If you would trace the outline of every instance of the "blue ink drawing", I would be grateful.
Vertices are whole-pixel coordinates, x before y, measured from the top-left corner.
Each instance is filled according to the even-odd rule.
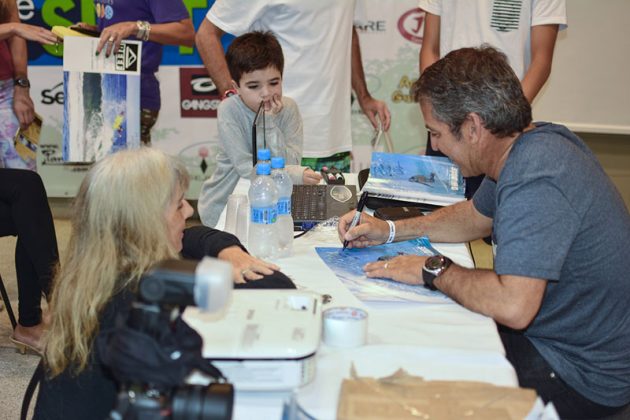
[[[334,271],[337,276],[356,297],[363,301],[370,302],[423,302],[438,303],[451,302],[448,298],[439,292],[433,292],[422,286],[417,286],[400,283],[392,280],[366,277],[363,271],[363,266],[370,262],[389,259],[402,255],[414,255],[429,256],[438,254],[426,236],[408,241],[375,246],[366,248],[343,249],[339,247],[316,247],[316,251],[322,260]]]
[[[371,162],[369,179],[363,188],[378,197],[421,202],[432,202],[442,205],[464,200],[464,194],[465,184],[459,168],[447,158],[443,157],[412,155],[373,152]]]

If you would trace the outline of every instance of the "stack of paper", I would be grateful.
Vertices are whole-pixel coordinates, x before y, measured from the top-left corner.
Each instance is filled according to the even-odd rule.
[[[443,206],[465,200],[464,193],[464,181],[459,168],[447,158],[431,156],[398,154],[374,152],[372,156],[369,178],[363,187],[363,191],[367,191],[374,197],[404,201],[433,204]]]

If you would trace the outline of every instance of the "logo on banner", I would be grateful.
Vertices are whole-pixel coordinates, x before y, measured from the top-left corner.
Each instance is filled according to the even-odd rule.
[[[180,68],[180,96],[181,100],[180,109],[180,114],[182,118],[191,117],[206,117],[216,118],[217,114],[217,110],[221,100],[218,90],[204,67],[192,68],[188,67]]]
[[[404,38],[413,43],[422,44],[422,39],[425,15],[425,12],[419,8],[415,8],[406,12],[399,18],[397,26],[399,31]]]
[[[414,100],[411,94],[411,89],[417,78],[411,78],[406,75],[403,75],[400,80],[395,90],[392,92],[391,99],[393,103],[413,103]]]
[[[364,21],[357,22],[354,26],[359,32],[366,33],[371,33],[386,32],[386,20],[368,20]]]
[[[127,44],[121,43],[118,50],[118,54],[115,55],[116,60],[115,65],[115,69],[119,71],[123,71],[138,72],[138,51],[139,47],[138,44]]]
[[[47,105],[57,104],[64,105],[64,95],[63,82],[60,82],[51,88],[42,90],[41,93],[41,103]]]

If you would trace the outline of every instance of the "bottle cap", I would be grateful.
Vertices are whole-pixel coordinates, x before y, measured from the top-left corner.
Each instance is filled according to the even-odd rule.
[[[258,161],[259,160],[270,160],[271,158],[271,154],[269,149],[258,149],[257,154]]]
[[[284,168],[285,166],[284,158],[280,156],[276,156],[271,158],[271,168],[274,169],[280,168]]]
[[[271,171],[271,167],[270,167],[269,163],[263,162],[261,163],[259,163],[256,168],[256,174],[259,175],[269,175]]]

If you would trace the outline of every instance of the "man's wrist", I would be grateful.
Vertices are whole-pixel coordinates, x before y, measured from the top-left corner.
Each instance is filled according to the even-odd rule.
[[[422,278],[425,287],[433,291],[437,290],[435,283],[452,265],[452,260],[442,255],[438,255],[427,258],[422,268]]]
[[[137,29],[136,38],[143,41],[148,41],[150,36],[151,26],[151,24],[147,21],[143,21],[137,20],[136,25]]]
[[[221,100],[224,100],[231,96],[236,95],[237,93],[236,89],[232,88],[224,91],[222,95]]]

